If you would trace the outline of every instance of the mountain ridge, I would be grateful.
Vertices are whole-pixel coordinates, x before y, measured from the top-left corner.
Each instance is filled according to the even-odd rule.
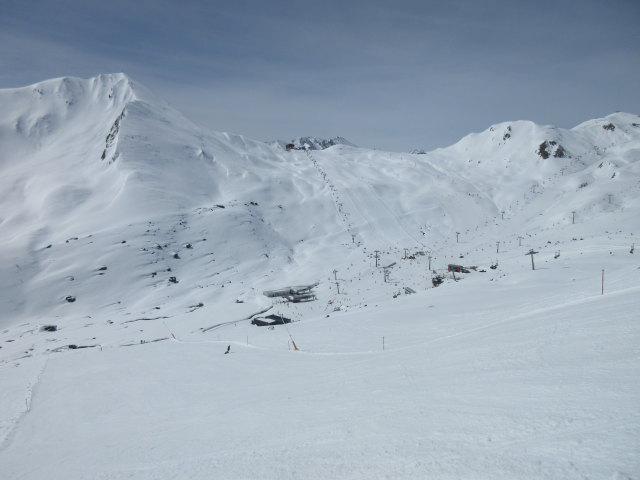
[[[33,281],[42,291],[53,288],[54,278],[64,278],[68,268],[59,267],[45,276],[40,271],[48,262],[59,263],[43,248],[49,244],[64,244],[69,238],[92,237],[103,231],[105,245],[86,244],[97,258],[117,230],[123,238],[128,225],[136,225],[138,249],[151,249],[145,224],[161,222],[166,230],[154,243],[180,250],[179,244],[192,242],[196,237],[179,240],[173,218],[184,218],[176,225],[213,214],[220,219],[207,226],[197,219],[203,238],[224,225],[232,237],[255,253],[245,267],[245,255],[226,244],[229,271],[242,269],[266,272],[266,278],[288,272],[294,284],[299,276],[312,283],[316,276],[300,273],[318,268],[335,255],[348,259],[376,249],[406,246],[435,251],[448,243],[456,231],[468,232],[488,226],[497,216],[515,216],[544,197],[553,197],[550,218],[566,223],[570,217],[564,205],[592,210],[593,197],[583,195],[585,184],[605,198],[620,180],[628,193],[637,168],[634,155],[640,136],[638,116],[618,113],[565,130],[524,121],[503,122],[464,137],[454,145],[420,155],[376,151],[340,143],[328,149],[285,152],[282,148],[227,133],[211,132],[197,126],[122,73],[84,80],[64,77],[17,89],[0,91],[0,103],[9,113],[0,124],[0,146],[4,151],[1,224],[7,246],[2,277],[6,289],[15,293],[5,298],[8,313],[21,311]],[[121,269],[126,282],[157,290],[163,279],[141,280],[140,273],[126,273],[126,264],[136,263],[137,254],[127,253]],[[16,277],[9,257],[33,266]],[[262,304],[262,299],[241,288],[234,295]],[[50,295],[45,304],[56,305],[65,294]],[[166,268],[182,268],[164,252]],[[172,288],[188,295],[186,286]],[[539,223],[533,215],[523,223]],[[116,252],[106,256],[118,263]],[[33,263],[33,259],[42,257],[45,263]],[[98,298],[98,289],[89,295]]]

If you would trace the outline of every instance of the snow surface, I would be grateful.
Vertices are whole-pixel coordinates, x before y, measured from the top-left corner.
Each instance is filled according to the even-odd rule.
[[[122,73],[88,79],[64,78],[0,92],[0,292],[0,473],[8,479],[161,479],[172,478],[283,479],[640,478],[640,324],[640,261],[632,250],[640,229],[640,116],[618,113],[565,130],[524,121],[502,123],[461,139],[457,144],[422,155],[384,152],[340,144],[322,150],[285,152],[281,147],[198,127]],[[262,291],[317,282],[315,302],[292,304],[265,297]],[[251,316],[268,309],[294,321],[271,328],[250,325]],[[478,268],[455,276],[445,270],[449,262]],[[445,278],[441,287],[431,286],[434,274]]]

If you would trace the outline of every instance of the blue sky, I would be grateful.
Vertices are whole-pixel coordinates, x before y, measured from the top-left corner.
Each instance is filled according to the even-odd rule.
[[[288,139],[302,135],[331,136],[342,135],[358,145],[396,151],[447,146],[472,131],[480,131],[497,122],[524,119],[566,127],[619,110],[640,114],[640,2],[635,0],[477,1],[468,0],[324,1],[183,1],[0,0],[0,88],[17,87],[60,76],[90,77],[99,73],[125,72],[197,122],[211,129],[239,133],[259,140]]]

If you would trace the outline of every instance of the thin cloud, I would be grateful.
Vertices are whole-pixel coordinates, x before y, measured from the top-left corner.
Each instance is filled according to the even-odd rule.
[[[477,2],[387,1],[314,2],[292,1],[257,2],[139,1],[114,0],[110,3],[74,0],[23,2],[6,0],[0,10],[0,87],[13,87],[63,75],[90,76],[103,72],[124,71],[197,121],[212,129],[233,131],[264,140],[302,135],[343,135],[358,144],[396,150],[444,146],[467,134],[503,120],[525,119],[567,127],[614,110],[640,111],[640,101],[635,93],[640,64],[637,48],[640,32],[636,27],[640,9],[635,2],[564,1],[514,2],[501,1]]]

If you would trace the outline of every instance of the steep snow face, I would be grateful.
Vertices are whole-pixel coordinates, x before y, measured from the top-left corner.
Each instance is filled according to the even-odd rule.
[[[4,245],[0,279],[3,291],[2,302],[5,318],[11,319],[17,312],[47,311],[68,297],[64,279],[76,279],[80,270],[91,276],[99,260],[118,259],[122,267],[121,285],[82,287],[76,282],[67,289],[85,292],[98,303],[87,302],[87,312],[97,306],[122,301],[116,293],[123,284],[141,287],[140,279],[153,273],[126,269],[139,262],[134,254],[110,251],[112,244],[124,242],[128,236],[121,233],[123,226],[138,225],[137,235],[151,230],[143,223],[190,211],[197,206],[210,206],[234,196],[237,183],[242,183],[248,172],[256,178],[276,159],[266,146],[237,137],[203,131],[122,74],[104,75],[87,80],[68,78],[47,81],[28,87],[0,92],[3,116],[0,128],[1,176],[0,223]],[[60,251],[59,245],[76,245],[86,238],[83,254]],[[248,182],[246,193],[257,187],[258,182]],[[114,291],[114,299],[108,296],[109,287]],[[221,164],[216,157],[231,161]]]
[[[2,159],[4,227],[10,227],[15,223],[25,223],[49,213],[57,214],[77,207],[86,201],[91,191],[120,182],[119,176],[100,168],[99,158],[105,143],[104,139],[111,126],[121,118],[126,105],[135,97],[130,82],[125,75],[104,75],[88,80],[66,78],[48,81],[24,88],[0,91],[0,100],[4,113],[0,121],[0,155]],[[118,136],[114,136],[109,143],[115,144]]]

